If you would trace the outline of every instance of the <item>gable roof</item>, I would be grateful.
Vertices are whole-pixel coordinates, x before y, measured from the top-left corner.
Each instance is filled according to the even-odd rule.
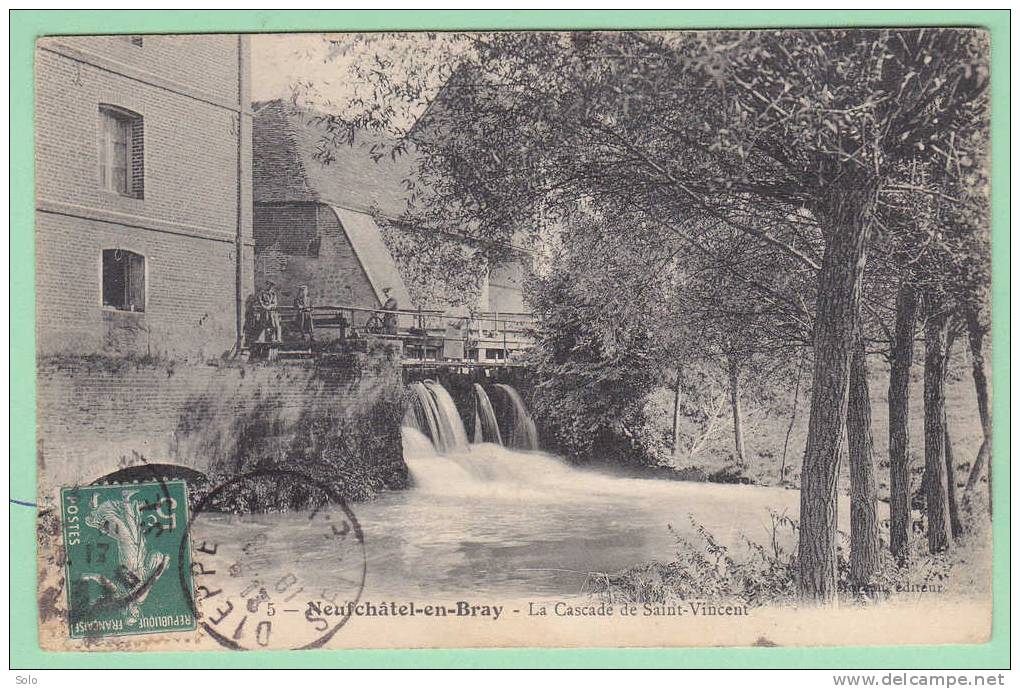
[[[371,148],[376,143],[393,143],[373,133],[358,131],[352,146],[342,142],[333,149],[334,160],[325,164],[319,154],[323,140],[328,134],[325,124],[315,119],[319,114],[280,100],[265,103],[255,114],[253,128],[253,193],[255,203],[306,202],[319,202],[363,213],[375,210],[390,218],[398,218],[404,215],[407,206],[405,180],[412,176],[415,168],[413,154],[399,156],[394,160],[387,155],[378,161],[373,160]]]
[[[323,114],[278,99],[255,104],[253,129],[253,196],[256,203],[316,202],[361,213],[377,212],[393,221],[405,217],[409,193],[404,180],[416,180],[415,136],[426,136],[417,123],[403,141],[409,152],[392,160],[387,154],[377,161],[372,158],[372,146],[380,142],[385,150],[398,143],[397,139],[387,139],[375,133],[359,129],[352,146],[342,142],[331,151],[335,159],[325,164],[318,154],[327,131],[325,125],[316,119]],[[529,253],[533,250],[519,241],[497,242],[513,250]],[[463,235],[449,234],[451,239],[476,244],[484,240]],[[445,85],[434,101],[440,111],[444,106],[444,95],[450,87]],[[430,117],[427,111],[421,119]]]
[[[392,295],[403,309],[410,308],[413,304],[410,294],[400,274],[392,255],[382,240],[380,230],[371,214],[355,211],[341,207],[330,205],[331,209],[336,215],[373,290],[381,305],[387,300],[382,289],[389,286],[392,290]]]
[[[456,130],[451,128],[455,123],[457,109],[461,106],[459,99],[468,97],[482,100],[508,107],[508,100],[513,98],[514,92],[512,88],[496,81],[476,66],[468,63],[461,63],[430,100],[422,113],[402,137],[406,141],[419,144],[430,141],[441,141],[456,134]]]

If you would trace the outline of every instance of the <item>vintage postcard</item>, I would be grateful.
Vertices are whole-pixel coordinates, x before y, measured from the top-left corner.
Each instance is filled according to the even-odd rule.
[[[322,649],[870,646],[986,643],[992,634],[992,395],[999,382],[991,360],[991,37],[982,27],[727,30],[47,35],[34,48],[36,440],[39,645],[46,651],[197,651]]]

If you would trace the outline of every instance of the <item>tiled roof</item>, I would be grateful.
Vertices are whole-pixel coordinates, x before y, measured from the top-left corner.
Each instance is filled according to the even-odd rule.
[[[336,159],[325,164],[317,155],[326,132],[325,125],[315,121],[316,113],[296,107],[282,99],[265,103],[256,112],[253,129],[253,154],[254,200],[258,203],[316,201],[360,212],[378,211],[391,218],[400,218],[406,210],[405,181],[412,173],[415,164],[409,155],[399,156],[393,161],[388,155],[376,162],[371,155],[371,146],[384,140],[364,131],[358,134],[353,145],[339,144],[332,152]]]

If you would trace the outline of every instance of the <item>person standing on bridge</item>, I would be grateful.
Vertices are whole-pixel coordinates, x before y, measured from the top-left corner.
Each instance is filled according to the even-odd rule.
[[[392,295],[392,289],[389,287],[384,287],[383,292],[387,298],[382,308],[386,312],[383,317],[383,329],[386,334],[391,335],[397,335],[398,314],[394,313],[399,309],[399,305],[396,299]]]
[[[297,324],[299,333],[303,340],[306,335],[310,342],[314,342],[314,323],[312,307],[312,302],[310,298],[307,285],[300,285],[294,304],[296,312]]]
[[[267,281],[264,288],[258,296],[258,305],[260,312],[262,324],[261,328],[263,332],[268,330],[267,341],[278,343],[282,341],[282,331],[278,309],[278,298],[273,281]]]

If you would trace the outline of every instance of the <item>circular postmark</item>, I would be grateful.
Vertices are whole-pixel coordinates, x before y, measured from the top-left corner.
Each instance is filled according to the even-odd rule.
[[[225,648],[236,650],[267,649],[306,649],[323,647],[347,622],[364,588],[366,569],[364,538],[359,522],[344,500],[329,486],[305,474],[291,470],[265,469],[243,474],[214,487],[195,504],[188,526],[192,553],[190,569],[178,567],[182,586],[189,594],[189,603],[201,629]],[[283,497],[304,506],[299,509],[239,517],[228,514],[232,505],[250,508],[261,500]]]

